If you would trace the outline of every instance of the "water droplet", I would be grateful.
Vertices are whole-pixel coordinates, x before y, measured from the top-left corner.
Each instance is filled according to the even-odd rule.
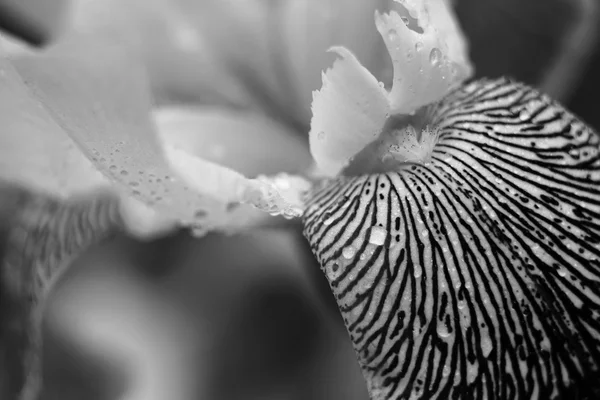
[[[343,257],[347,259],[350,259],[354,257],[356,253],[356,249],[354,247],[350,246],[343,248],[342,253]]]
[[[120,175],[125,176],[127,176],[128,175],[128,171],[124,170],[121,170]]]
[[[443,376],[445,377],[449,376],[451,371],[450,367],[446,365],[447,366],[444,366],[442,373]]]
[[[430,53],[430,62],[432,66],[436,66],[440,63],[442,58],[442,54],[440,50],[437,48],[433,48]]]
[[[369,240],[370,243],[376,245],[376,246],[380,246],[384,244],[387,236],[387,232],[384,228],[378,227],[372,227],[371,230]]]
[[[129,183],[131,187],[135,187],[139,186],[139,183],[135,181],[132,181]]]
[[[441,324],[443,325],[438,326],[437,331],[438,336],[442,338],[446,338],[450,336],[450,333],[445,325]]]
[[[410,49],[408,49],[406,53],[406,57],[408,61],[410,61],[414,58],[414,54],[412,50]]]
[[[578,157],[580,155],[580,151],[577,149],[573,149],[569,150],[569,155],[573,157]]]
[[[414,265],[413,268],[413,273],[415,278],[418,278],[422,276],[422,269],[420,265]]]
[[[530,118],[530,114],[526,110],[522,110],[519,114],[519,118],[521,121],[525,121],[529,119]]]
[[[563,269],[559,269],[557,272],[559,276],[564,277],[567,275],[566,271]]]
[[[458,301],[457,306],[458,308],[462,310],[463,309],[466,307],[466,302],[464,301]]]
[[[423,49],[423,43],[421,42],[417,42],[415,45],[415,49],[418,53],[419,52]]]
[[[388,32],[388,38],[393,41],[397,39],[398,35],[397,31],[394,29],[390,29]]]
[[[115,171],[117,168],[117,166],[115,165],[111,165],[109,168],[110,171]]]
[[[408,17],[404,16],[401,16],[401,20],[403,21],[406,26],[408,26],[410,22]]]
[[[492,342],[491,342],[490,338],[486,337],[487,338],[483,338],[481,344],[482,353],[484,357],[488,357],[491,352],[493,348]]]

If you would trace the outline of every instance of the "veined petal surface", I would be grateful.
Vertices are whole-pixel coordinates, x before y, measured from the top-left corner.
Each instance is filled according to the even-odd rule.
[[[314,189],[305,218],[305,233],[335,295],[374,399],[401,399],[420,396],[431,399],[528,399],[597,398],[600,394],[597,378],[600,372],[600,136],[558,104],[528,87],[505,79],[477,81],[459,89],[431,108],[431,122],[441,130],[430,164],[408,164],[394,172],[334,179]]]

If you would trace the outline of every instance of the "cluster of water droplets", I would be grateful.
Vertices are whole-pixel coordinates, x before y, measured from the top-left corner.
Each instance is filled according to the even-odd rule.
[[[255,179],[250,180],[247,185],[241,188],[240,198],[242,203],[250,204],[260,210],[268,213],[273,216],[282,216],[287,219],[290,219],[303,216],[305,208],[305,198],[312,185],[309,181],[301,177],[282,173],[272,177],[264,176],[260,176]]]

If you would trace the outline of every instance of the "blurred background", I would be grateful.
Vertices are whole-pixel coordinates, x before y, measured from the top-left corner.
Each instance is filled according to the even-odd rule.
[[[182,231],[147,243],[122,235],[106,241],[77,260],[53,293],[46,312],[44,362],[45,389],[42,399],[196,399],[200,400],[271,399],[325,399],[356,400],[368,398],[354,355],[329,289],[301,235],[300,226],[291,225],[284,228],[258,230],[231,236],[211,234],[199,240]],[[240,87],[213,94],[202,77],[206,68],[216,69],[202,48],[195,45],[196,29],[213,48],[241,39],[231,35],[211,35],[211,30],[232,22],[220,21],[214,0],[96,0],[104,5],[98,11],[93,0],[0,0],[0,32],[4,38],[32,50],[53,44],[75,24],[96,24],[96,17],[127,21],[128,28],[141,36],[141,47],[150,73],[157,105],[169,106],[218,104],[240,109],[252,107],[240,100],[250,93],[274,119],[288,127],[285,131],[306,141],[307,119],[285,109],[307,106],[300,97],[281,106],[250,83],[261,79],[240,79]],[[600,14],[596,0],[453,0],[454,7],[470,44],[470,54],[478,76],[510,75],[546,91],[595,128],[600,130]],[[229,0],[222,3],[276,9],[308,2],[307,11],[329,6],[331,21],[344,21],[346,8],[353,9],[359,0]],[[258,156],[245,168],[257,173],[298,169],[286,157],[263,164]],[[165,27],[175,25],[180,36],[175,44],[161,36]],[[298,22],[305,30],[322,29],[308,17]],[[269,47],[272,33],[262,37],[256,48]],[[391,2],[376,0],[371,7],[387,10]],[[254,18],[250,11],[236,16],[236,22],[243,26],[245,17]],[[171,18],[174,9],[187,18]],[[221,63],[236,57],[222,57]]]

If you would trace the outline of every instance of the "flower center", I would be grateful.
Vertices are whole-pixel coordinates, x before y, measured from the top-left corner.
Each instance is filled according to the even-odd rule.
[[[353,158],[341,173],[346,176],[351,176],[398,171],[411,164],[417,163],[426,164],[431,161],[433,151],[438,138],[438,129],[430,124],[428,116],[428,107],[424,107],[411,115],[393,115],[388,118],[377,139],[364,148]]]

